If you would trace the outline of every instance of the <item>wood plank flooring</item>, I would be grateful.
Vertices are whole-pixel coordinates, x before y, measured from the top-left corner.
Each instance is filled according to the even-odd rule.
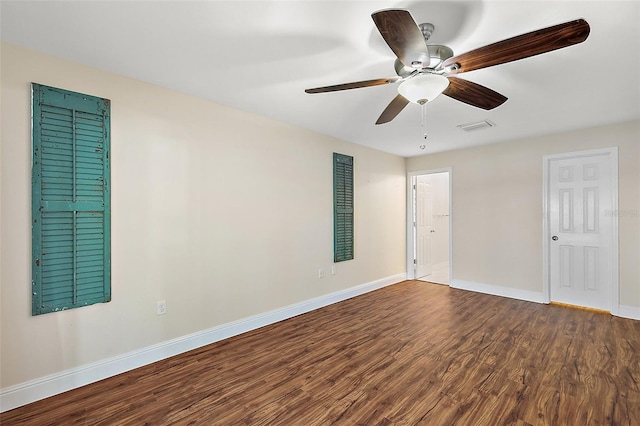
[[[229,339],[1,414],[1,425],[190,425],[523,425],[640,425],[640,322],[600,313],[538,304],[463,291],[418,281],[407,281]]]

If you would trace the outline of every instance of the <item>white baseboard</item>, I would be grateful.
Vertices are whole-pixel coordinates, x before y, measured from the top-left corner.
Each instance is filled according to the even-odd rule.
[[[0,412],[4,412],[27,404],[42,399],[73,389],[176,355],[289,318],[360,295],[406,280],[406,273],[401,273],[315,298],[272,311],[260,314],[167,341],[124,354],[43,377],[0,390]]]
[[[625,305],[620,305],[619,304],[617,313],[615,315],[620,317],[632,319],[636,320],[640,320],[640,307],[629,306]]]
[[[546,303],[544,299],[543,293],[529,291],[499,286],[472,282],[455,279],[450,281],[450,287],[453,288],[477,292],[487,294],[540,303]],[[612,315],[636,320],[640,320],[640,307],[629,306],[623,305],[619,305],[617,310],[612,311]]]
[[[536,292],[494,285],[473,282],[456,279],[452,279],[450,282],[450,287],[465,290],[498,296],[539,303],[544,303],[544,296],[542,292]]]

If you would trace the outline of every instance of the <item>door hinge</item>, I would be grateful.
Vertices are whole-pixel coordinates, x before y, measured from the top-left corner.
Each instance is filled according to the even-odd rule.
[[[415,258],[414,257],[413,261],[414,266],[417,262]]]

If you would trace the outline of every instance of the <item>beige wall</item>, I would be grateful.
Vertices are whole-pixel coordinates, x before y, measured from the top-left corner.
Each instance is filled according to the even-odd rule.
[[[404,159],[149,85],[3,43],[1,53],[1,231],[1,388],[122,354],[222,324],[405,272],[405,204],[406,172]],[[30,82],[35,82],[107,98],[112,101],[112,302],[78,309],[32,317],[30,311],[31,247],[30,214]],[[329,273],[333,258],[332,231],[332,152],[355,156],[356,259],[337,264],[337,276]],[[168,315],[155,316],[156,300],[167,299]],[[321,280],[316,277],[320,266],[327,272]]]
[[[619,167],[619,220],[620,304],[640,308],[640,120],[625,123],[455,151],[407,159],[408,172],[448,167],[452,167],[453,227],[453,278],[477,283],[508,287],[542,293],[542,159],[544,155],[608,147],[618,147]]]

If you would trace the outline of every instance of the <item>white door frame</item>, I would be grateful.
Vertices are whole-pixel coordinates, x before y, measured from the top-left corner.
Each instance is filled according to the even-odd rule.
[[[447,172],[449,175],[449,258],[449,272],[450,282],[453,278],[453,215],[452,202],[453,198],[452,187],[453,176],[451,167],[434,169],[418,171],[408,172],[407,177],[407,236],[406,257],[407,279],[415,279],[415,265],[414,261],[415,246],[414,219],[413,214],[416,208],[415,203],[414,190],[413,186],[417,176]]]
[[[612,217],[612,255],[611,300],[610,313],[617,316],[619,312],[619,275],[618,218],[616,213],[618,209],[618,151],[617,147],[606,148],[547,155],[543,156],[543,260],[543,303],[550,303],[550,253],[551,235],[549,229],[550,218],[549,214],[549,192],[550,188],[549,177],[550,162],[554,160],[575,158],[602,155],[608,156],[611,168],[611,204],[610,208]]]

